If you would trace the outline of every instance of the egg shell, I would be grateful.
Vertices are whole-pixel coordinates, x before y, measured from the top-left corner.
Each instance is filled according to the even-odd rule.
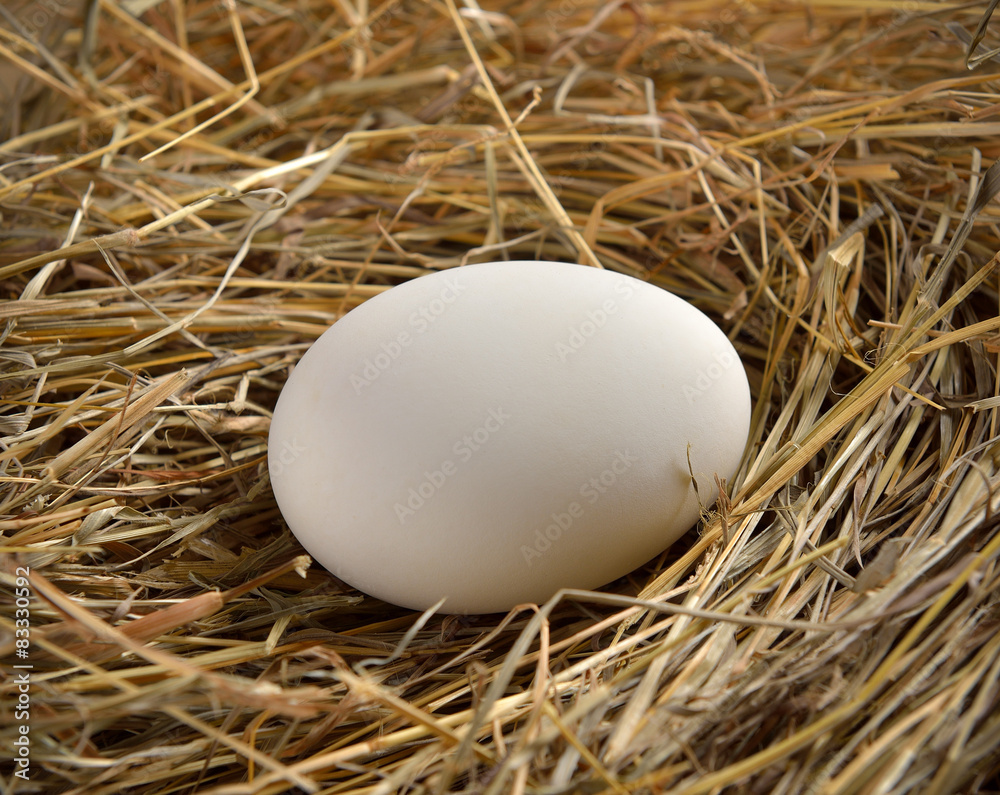
[[[628,573],[665,549],[698,520],[701,503],[710,505],[718,494],[714,476],[731,479],[738,467],[749,431],[751,400],[745,369],[727,337],[706,315],[684,300],[646,282],[606,270],[558,262],[514,261],[471,265],[430,274],[389,289],[349,312],[315,342],[291,373],[274,412],[269,439],[269,474],[281,513],[304,548],[334,575],[365,593],[408,608],[425,610],[444,597],[443,613],[488,613],[547,600],[561,588],[593,589]]]

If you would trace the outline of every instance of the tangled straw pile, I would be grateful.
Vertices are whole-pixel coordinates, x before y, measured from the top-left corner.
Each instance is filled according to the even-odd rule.
[[[85,5],[36,0],[0,8],[0,273],[2,281],[0,544],[3,791],[23,793],[676,793],[973,793],[1000,789],[1000,446],[998,226],[991,162],[1000,156],[1000,66],[975,33],[983,8],[940,2],[650,2],[439,0],[244,2],[99,0]],[[362,597],[310,563],[282,524],[268,487],[265,456],[269,412],[289,370],[313,339],[345,312],[387,287],[431,270],[505,257],[577,260],[639,276],[691,300],[725,327],[745,360],[756,406],[741,474],[699,528],[657,560],[598,594],[576,593],[504,616],[427,618]]]

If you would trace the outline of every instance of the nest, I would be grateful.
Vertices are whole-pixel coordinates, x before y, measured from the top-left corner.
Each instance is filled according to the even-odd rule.
[[[1000,509],[998,183],[1000,71],[983,9],[938,2],[597,2],[593,0],[320,2],[17,2],[0,7],[0,290],[0,546],[3,791],[23,793],[681,793],[971,793],[1000,788]],[[431,271],[499,258],[568,260],[628,273],[685,297],[718,321],[736,345],[749,374],[755,410],[741,471],[699,525],[662,556],[599,592],[569,592],[503,616],[420,615],[364,596],[311,563],[282,523],[267,482],[266,441],[270,412],[290,369],[318,334],[371,295]]]

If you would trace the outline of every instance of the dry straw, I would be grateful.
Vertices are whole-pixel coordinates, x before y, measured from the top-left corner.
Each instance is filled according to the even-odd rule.
[[[24,0],[0,6],[0,338],[0,604],[2,793],[491,793],[968,793],[1000,790],[1000,411],[997,175],[987,167],[1000,156],[1000,55],[983,6],[934,1],[692,2],[353,0],[254,1]],[[342,314],[389,286],[434,270],[501,258],[567,259],[633,274],[690,299],[726,328],[746,364],[756,404],[742,470],[697,529],[658,559],[599,593],[572,592],[500,617],[421,616],[365,598],[311,563],[281,523],[268,486],[265,456],[269,412],[292,364]]]

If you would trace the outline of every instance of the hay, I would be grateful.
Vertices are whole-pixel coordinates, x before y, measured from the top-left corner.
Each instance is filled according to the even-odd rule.
[[[0,27],[0,279],[2,283],[0,454],[4,792],[85,793],[475,792],[480,793],[957,793],[1000,789],[1000,508],[998,238],[995,176],[985,167],[1000,156],[1000,71],[983,8],[935,1],[638,3],[547,0],[520,3],[386,2],[94,2],[81,9],[58,1],[5,4]],[[429,270],[506,257],[576,260],[639,276],[693,301],[726,328],[747,365],[756,406],[741,474],[700,527],[655,561],[597,594],[575,593],[501,617],[424,617],[362,597],[308,561],[282,524],[268,487],[265,454],[269,412],[291,366],[322,330],[371,295]],[[31,641],[19,650],[16,621],[27,614]],[[31,760],[24,778],[13,777],[16,758]]]

